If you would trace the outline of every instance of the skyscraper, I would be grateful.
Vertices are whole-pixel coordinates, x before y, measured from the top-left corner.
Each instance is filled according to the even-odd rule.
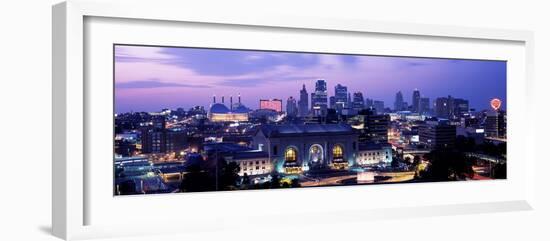
[[[453,107],[453,98],[450,96],[446,97],[438,97],[434,103],[434,108],[436,116],[440,118],[447,118],[451,117],[451,114],[453,110],[452,105]]]
[[[335,109],[336,107],[336,100],[335,96],[330,96],[329,99],[329,108]]]
[[[315,116],[325,116],[328,107],[327,88],[326,81],[321,79],[317,81],[315,87],[315,92],[311,94],[312,103],[312,107],[311,108],[314,115]]]
[[[340,84],[337,84],[335,87],[334,105],[332,108],[336,109],[337,113],[341,114],[342,110],[343,109],[348,107],[348,94],[347,87]]]
[[[404,103],[403,96],[401,91],[398,91],[395,96],[394,109],[396,111],[401,111],[405,109]]]
[[[300,117],[304,117],[308,115],[308,94],[304,83],[302,90],[300,90],[300,98],[298,102],[298,114]]]
[[[412,100],[412,109],[414,113],[419,113],[420,111],[420,107],[419,109],[420,103],[420,93],[418,89],[416,89],[413,91]]]
[[[354,92],[353,95],[352,106],[351,104],[352,109],[356,112],[358,112],[366,107],[365,106],[363,95],[361,92]]]
[[[464,114],[469,112],[469,101],[464,99],[456,98],[453,101],[453,113],[455,117],[459,117],[463,115]]]
[[[374,108],[374,100],[369,98],[366,98],[365,103],[365,108]]]
[[[422,114],[426,114],[430,112],[430,99],[426,97],[422,97],[424,98],[420,98],[419,109],[419,113]]]
[[[287,100],[286,109],[287,115],[293,117],[297,116],[298,112],[298,109],[296,99],[294,99],[291,95]]]
[[[372,107],[376,112],[378,114],[384,113],[384,103],[383,101],[375,100],[374,99]]]

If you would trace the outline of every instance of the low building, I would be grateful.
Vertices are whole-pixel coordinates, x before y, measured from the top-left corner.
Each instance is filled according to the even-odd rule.
[[[204,149],[208,156],[216,158],[223,157],[226,163],[234,162],[238,164],[240,168],[238,175],[243,177],[245,173],[249,176],[268,174],[273,170],[273,165],[270,161],[268,153],[264,151],[251,149],[251,148],[233,143],[220,142],[218,143],[209,143],[204,145]]]
[[[356,160],[357,164],[363,166],[383,164],[390,164],[392,161],[392,148],[390,144],[368,144],[366,145],[360,145],[357,154]]]
[[[268,174],[273,170],[273,166],[269,159],[268,154],[263,151],[254,150],[250,151],[244,151],[232,153],[234,154],[225,158],[227,162],[235,162],[240,166],[239,176],[244,176],[245,174],[249,176],[263,175]]]
[[[241,101],[240,95],[237,103],[233,104],[233,100],[231,96],[230,101],[229,107],[226,106],[224,102],[224,98],[222,95],[222,103],[216,103],[216,97],[213,98],[213,102],[210,107],[208,113],[208,117],[210,121],[215,122],[244,122],[248,121],[249,115],[249,109],[240,103],[240,99]]]

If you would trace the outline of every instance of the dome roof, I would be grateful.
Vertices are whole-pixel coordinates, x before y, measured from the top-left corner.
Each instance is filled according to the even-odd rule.
[[[233,112],[236,113],[248,113],[249,111],[249,109],[242,105],[238,106],[237,108],[235,108]]]
[[[224,114],[229,112],[229,110],[224,104],[218,103],[214,103],[210,108],[210,113],[213,113]]]

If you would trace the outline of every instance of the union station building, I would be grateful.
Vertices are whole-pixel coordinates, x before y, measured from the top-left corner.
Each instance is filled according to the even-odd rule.
[[[252,138],[252,147],[266,152],[276,171],[289,174],[302,172],[318,168],[346,169],[351,166],[355,165],[358,148],[358,133],[349,125],[341,123],[342,124],[295,124],[273,125],[262,125]]]

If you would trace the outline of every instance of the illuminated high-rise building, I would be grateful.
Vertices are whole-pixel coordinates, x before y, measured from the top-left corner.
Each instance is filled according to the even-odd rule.
[[[419,103],[419,113],[422,114],[428,114],[430,111],[430,99],[426,97],[421,97]]]
[[[296,99],[294,99],[291,95],[287,100],[286,109],[287,115],[293,117],[297,116],[298,112],[298,109]]]
[[[328,107],[328,100],[327,85],[325,80],[321,79],[317,81],[315,87],[315,92],[311,93],[311,97],[312,103],[311,107],[313,115],[316,116],[326,116],[326,112]]]
[[[418,89],[416,89],[413,91],[412,100],[412,111],[415,113],[419,113],[420,111],[420,92]]]
[[[450,118],[453,111],[453,98],[450,96],[446,97],[440,97],[436,99],[434,103],[434,107],[435,115],[440,118]]]
[[[372,108],[374,109],[377,114],[381,114],[384,113],[385,109],[384,111],[385,106],[384,108],[384,102],[379,100],[373,100]]]
[[[337,84],[335,87],[334,104],[335,105],[330,107],[336,109],[337,113],[341,115],[342,110],[349,107],[348,98],[348,92],[347,87],[340,84]]]
[[[303,117],[308,116],[309,110],[308,105],[308,94],[304,83],[302,90],[300,90],[300,98],[298,102],[298,116]]]
[[[353,92],[353,97],[351,107],[355,112],[358,112],[365,108],[365,103],[364,98],[362,92],[355,92],[354,94]]]
[[[402,111],[406,109],[402,93],[401,91],[398,91],[395,96],[394,106],[394,110],[397,111]]]
[[[505,111],[500,110],[501,105],[501,101],[498,99],[494,99],[490,102],[492,109],[488,111],[484,124],[486,136],[491,137],[506,138],[506,115]]]

